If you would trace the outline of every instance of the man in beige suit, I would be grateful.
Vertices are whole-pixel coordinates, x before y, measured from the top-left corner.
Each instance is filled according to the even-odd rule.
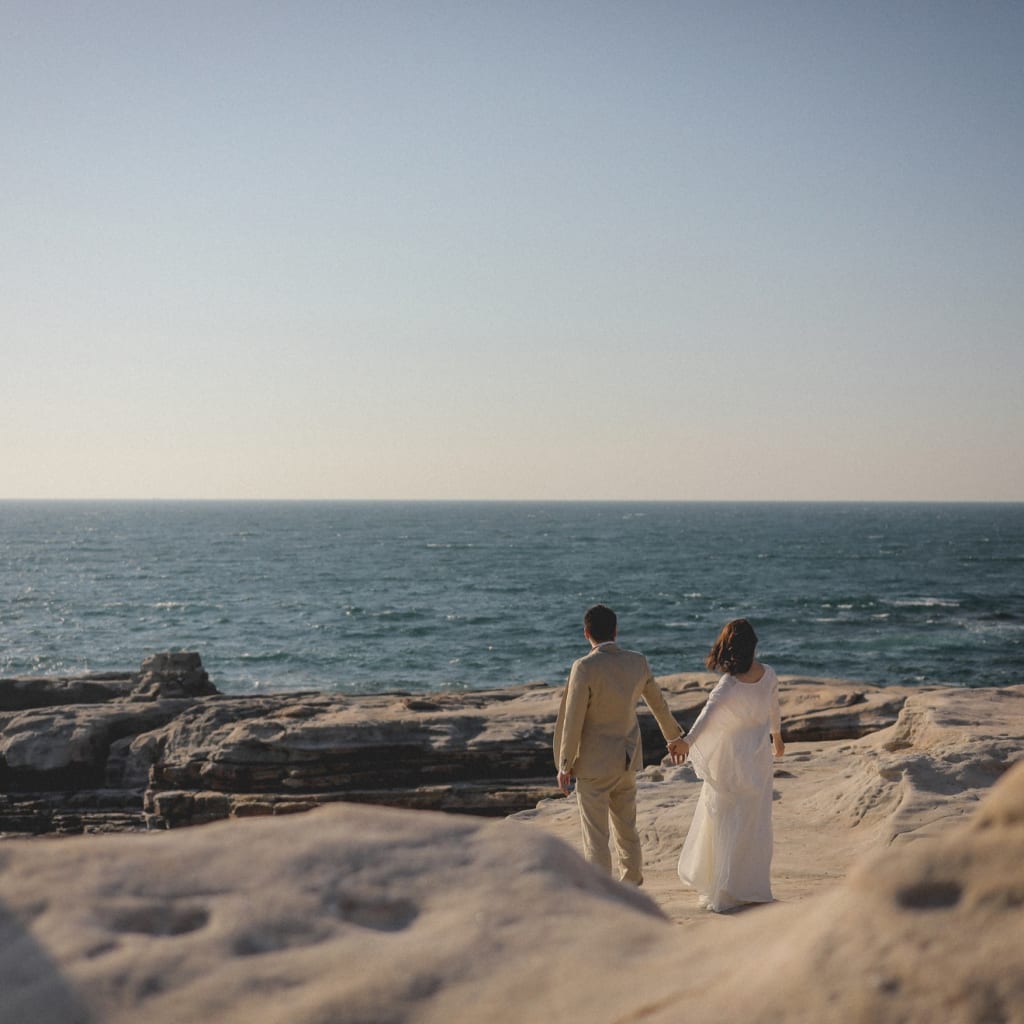
[[[587,609],[584,618],[584,634],[591,645],[591,652],[573,664],[559,710],[554,743],[559,787],[568,796],[572,779],[575,775],[585,858],[611,874],[610,834],[614,834],[621,880],[642,885],[642,849],[636,826],[636,772],[643,764],[640,730],[636,710],[641,696],[652,711],[667,742],[674,763],[682,763],[682,733],[652,675],[645,655],[623,649],[616,643],[617,625],[616,613],[602,604]]]

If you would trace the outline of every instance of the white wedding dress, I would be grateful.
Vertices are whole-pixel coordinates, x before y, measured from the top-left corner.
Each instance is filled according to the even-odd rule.
[[[772,844],[773,755],[770,734],[779,735],[780,723],[777,675],[766,665],[757,683],[743,683],[728,673],[721,678],[687,737],[691,762],[703,784],[694,817],[678,861],[678,875],[683,882],[698,892],[701,904],[720,913],[746,903],[772,902],[770,875]]]

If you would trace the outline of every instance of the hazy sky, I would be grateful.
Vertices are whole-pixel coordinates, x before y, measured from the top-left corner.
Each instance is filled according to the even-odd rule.
[[[810,499],[1024,500],[1024,3],[1012,0],[570,2],[517,0],[308,2],[0,0],[0,333],[0,497]]]

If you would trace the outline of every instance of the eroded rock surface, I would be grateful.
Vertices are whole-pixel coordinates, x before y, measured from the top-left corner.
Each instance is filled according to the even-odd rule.
[[[326,803],[345,801],[501,816],[526,808],[555,793],[550,747],[560,690],[540,684],[480,692],[358,696],[326,692],[231,697],[217,692],[196,654],[186,652],[148,657],[137,674],[88,675],[76,678],[0,680],[0,832],[66,832],[191,825],[223,818],[301,812]],[[854,740],[895,723],[910,690],[783,677],[784,730],[789,740]],[[715,680],[709,673],[667,676],[660,680],[674,714],[684,729],[693,724]],[[641,709],[646,764],[659,764],[666,750],[652,715]]]
[[[502,821],[350,805],[326,806],[298,819],[234,821],[162,833],[5,842],[0,853],[0,1023],[216,1021],[220,1024],[315,1024],[322,1021],[416,1024],[582,1020],[676,1024],[682,1007],[688,1019],[796,1024],[949,1021],[958,1024],[1020,1024],[1024,1019],[1024,765],[1005,772],[967,820],[912,844],[883,844],[857,859],[847,877],[822,890],[804,890],[785,901],[734,915],[707,915],[701,928],[673,924],[649,892],[620,885],[599,874],[535,821]],[[824,819],[803,837],[802,858],[812,867],[861,826]],[[679,800],[687,781],[669,775],[642,788],[640,802]],[[939,762],[945,754],[911,729],[906,748]],[[854,742],[853,758],[888,757],[870,738]],[[833,743],[819,758],[833,775],[844,757]],[[863,781],[851,773],[841,792],[855,800]],[[794,762],[794,787],[801,771],[811,761]]]

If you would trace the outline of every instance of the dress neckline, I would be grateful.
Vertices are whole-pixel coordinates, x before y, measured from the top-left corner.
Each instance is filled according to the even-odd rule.
[[[755,680],[742,680],[736,675],[731,676],[741,685],[752,686],[756,685],[763,681],[767,673],[767,667],[763,665],[761,667],[762,670],[760,676]]]

